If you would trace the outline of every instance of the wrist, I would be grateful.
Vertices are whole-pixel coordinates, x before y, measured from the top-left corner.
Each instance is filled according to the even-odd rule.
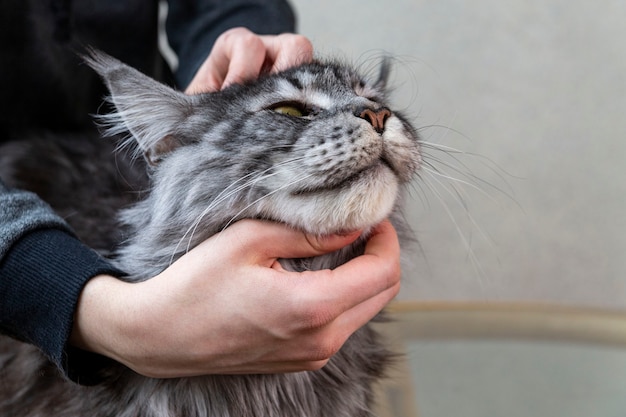
[[[123,306],[128,295],[127,287],[133,285],[109,275],[98,275],[88,281],[81,292],[76,308],[72,329],[69,340],[71,345],[84,350],[103,355],[120,362],[123,355],[120,348],[124,325],[130,320],[124,314],[125,310]]]

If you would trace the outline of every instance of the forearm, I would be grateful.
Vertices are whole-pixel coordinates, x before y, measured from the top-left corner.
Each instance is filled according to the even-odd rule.
[[[180,87],[186,87],[208,55],[216,39],[226,30],[236,27],[243,26],[258,34],[276,34],[295,31],[295,17],[289,5],[283,0],[231,0],[227,1],[209,0],[186,1],[180,0],[169,0],[169,12],[166,26],[169,42],[179,58],[179,66],[176,72],[176,81]]]

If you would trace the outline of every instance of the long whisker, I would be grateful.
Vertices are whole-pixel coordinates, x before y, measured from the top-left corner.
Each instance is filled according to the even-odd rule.
[[[438,169],[428,162],[424,162],[422,168],[422,169],[430,174],[430,175],[440,177],[443,179],[449,180],[454,183],[458,183],[464,185],[473,189],[477,191],[488,198],[495,203],[497,202],[494,196],[488,193],[482,188],[475,184],[469,181],[459,178],[450,175],[442,172]]]
[[[248,188],[252,188],[258,182],[276,175],[280,172],[275,169],[299,162],[304,159],[300,157],[279,163],[258,173],[250,173],[236,180],[218,194],[202,212],[194,222],[183,235],[174,249],[170,261],[171,265],[181,244],[189,235],[186,251],[189,251],[193,241],[193,237],[203,218],[212,210],[219,205],[233,196]]]
[[[268,193],[264,195],[253,201],[241,209],[239,212],[232,216],[230,220],[226,223],[222,229],[223,231],[239,218],[239,216],[251,207],[263,200],[280,191],[315,175],[313,174],[307,174],[295,179]],[[217,238],[219,241],[219,234]]]
[[[463,244],[467,251],[469,259],[477,274],[481,286],[483,286],[482,277],[486,276],[486,274],[472,247],[471,243],[464,234],[461,227],[456,218],[450,209],[443,196],[437,189],[437,188],[428,181],[423,182],[438,200],[446,213],[447,217],[451,220]],[[458,201],[464,206],[466,205],[459,199],[458,189],[454,192],[441,183],[440,179],[428,172],[429,178],[442,187],[446,192]],[[484,236],[481,229],[470,214],[468,210],[465,211],[472,223],[481,233]]]
[[[429,153],[423,153],[424,159],[424,165],[428,165],[440,174],[442,170],[437,168],[432,164],[428,164],[428,161],[433,161],[440,165],[445,167],[461,177],[462,178],[455,177],[446,173],[443,175],[449,175],[454,181],[463,182],[487,196],[493,201],[496,200],[495,196],[486,190],[489,189],[493,191],[498,195],[505,196],[511,201],[519,205],[512,194],[511,187],[505,179],[500,168],[487,165],[483,163],[482,166],[488,168],[490,172],[495,174],[501,179],[503,184],[510,190],[508,191],[502,187],[488,181],[473,173],[471,169],[458,157],[463,156],[477,157],[491,162],[488,158],[484,158],[479,155],[456,150],[448,147],[442,146],[439,148],[433,145],[432,149],[441,150],[446,157],[452,159],[452,163],[442,158],[436,157]]]
[[[462,167],[467,169],[467,166],[456,156],[467,156],[481,161],[484,167],[488,167],[491,172],[495,174],[506,183],[504,176],[520,179],[520,177],[509,172],[490,158],[484,155],[465,151],[448,146],[431,142],[420,141],[421,148],[431,149],[444,152],[446,156],[451,158]],[[484,180],[474,176],[475,179],[482,181]],[[485,182],[486,186],[491,184]]]
[[[230,221],[226,224],[222,230],[226,229],[229,226],[244,212],[251,207],[274,194],[302,181],[315,175],[316,174],[307,174],[293,180],[264,195],[253,201],[240,210],[239,212],[232,217]]]

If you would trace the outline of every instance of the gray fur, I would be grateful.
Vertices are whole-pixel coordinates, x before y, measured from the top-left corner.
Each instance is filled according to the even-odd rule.
[[[158,83],[110,57],[94,52],[87,60],[107,83],[116,112],[100,118],[110,134],[130,133],[122,147],[131,146],[146,157],[151,189],[142,200],[120,212],[121,226],[109,234],[124,233],[114,258],[118,266],[129,273],[128,281],[141,281],[156,275],[194,246],[242,218],[270,219],[317,235],[369,228],[390,216],[404,241],[410,235],[399,210],[402,191],[421,165],[417,133],[397,112],[386,119],[382,135],[361,115],[364,109],[376,110],[388,107],[384,86],[388,66],[383,64],[382,77],[370,84],[345,65],[318,62],[304,65],[242,85],[235,85],[216,93],[188,96]],[[0,341],[0,415],[27,417],[45,416],[192,417],[260,416],[269,417],[371,416],[372,384],[382,376],[390,355],[375,332],[367,324],[353,335],[323,369],[317,371],[271,375],[210,376],[163,380],[145,378],[119,365],[111,365],[104,383],[94,387],[81,387],[59,377],[55,371],[33,348],[5,338]],[[316,258],[280,261],[290,270],[335,268],[363,251],[363,239],[348,248]],[[297,104],[305,113],[301,118],[274,111],[280,103]],[[89,229],[80,230],[79,235],[89,235]]]

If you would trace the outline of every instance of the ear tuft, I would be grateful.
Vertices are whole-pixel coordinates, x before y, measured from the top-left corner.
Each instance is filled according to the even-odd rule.
[[[182,145],[184,141],[176,135],[177,127],[181,126],[192,112],[192,98],[152,79],[133,68],[102,52],[90,49],[84,59],[104,80],[111,94],[109,99],[115,107],[116,112],[98,117],[99,121],[105,126],[107,135],[116,135],[130,132],[138,147],[150,162],[155,164],[178,146]]]
[[[378,78],[374,85],[375,88],[379,89],[384,91],[386,89],[389,78],[391,71],[392,64],[391,63],[392,58],[387,55],[382,57],[379,67],[379,73]]]

